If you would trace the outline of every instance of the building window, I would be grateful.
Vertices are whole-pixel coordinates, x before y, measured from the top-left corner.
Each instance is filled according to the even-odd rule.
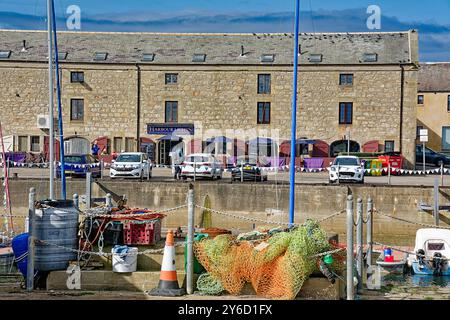
[[[420,137],[420,130],[422,130],[425,128],[422,126],[417,126],[416,129],[416,138],[419,139]]]
[[[424,104],[424,96],[422,95],[418,95],[418,104]]]
[[[84,100],[82,99],[71,99],[71,117],[70,119],[74,121],[83,121],[84,117]]]
[[[166,73],[165,76],[165,82],[166,86],[168,84],[177,84],[177,82],[178,74],[176,73]]]
[[[257,124],[270,124],[270,102],[258,102],[257,107],[258,107],[257,114]]]
[[[351,102],[341,102],[339,105],[339,124],[352,124],[353,107],[353,103]]]
[[[444,150],[450,150],[450,126],[445,126],[443,127],[442,128],[442,145],[441,149]]]
[[[270,94],[271,92],[271,75],[269,74],[259,74],[258,77],[258,94]]]
[[[448,95],[447,106],[447,110],[450,111],[450,95]]]
[[[165,122],[168,123],[174,122],[174,123],[178,122],[178,102],[176,101],[166,101],[165,104]]]
[[[125,151],[128,152],[132,152],[134,149],[134,138],[125,138]]]
[[[124,150],[123,147],[123,143],[122,145],[123,140],[122,137],[114,137],[113,143],[114,149],[114,150],[116,153],[120,153]]]
[[[18,139],[18,151],[21,152],[28,152],[28,136],[19,136]]]
[[[34,152],[40,152],[40,137],[38,136],[31,136],[31,151]]]
[[[388,152],[394,152],[395,142],[391,140],[387,140],[389,141],[385,141],[385,150],[386,154]]]
[[[71,72],[71,83],[83,83],[84,81],[84,72]]]
[[[353,85],[353,74],[340,74],[339,83],[341,85]]]

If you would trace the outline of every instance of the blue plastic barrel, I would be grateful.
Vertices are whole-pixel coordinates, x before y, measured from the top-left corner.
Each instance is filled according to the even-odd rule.
[[[384,255],[385,257],[393,255],[392,254],[392,249],[390,248],[385,248],[384,251]]]
[[[18,267],[23,276],[26,278],[27,274],[27,267],[28,245],[28,233],[24,233],[19,235],[18,235],[12,239],[12,243],[11,243],[15,258]]]

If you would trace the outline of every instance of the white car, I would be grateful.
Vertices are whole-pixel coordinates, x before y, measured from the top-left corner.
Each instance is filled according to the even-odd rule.
[[[215,179],[222,179],[223,172],[221,164],[213,155],[204,153],[199,153],[197,154],[193,154],[186,156],[184,161],[181,166],[181,175],[182,179],[192,178],[196,177],[201,177]]]
[[[340,182],[346,182],[348,181],[360,183],[364,183],[364,169],[358,157],[352,156],[338,156],[331,165],[329,172],[329,183]]]
[[[121,177],[138,178],[142,180],[145,178],[149,179],[152,175],[152,167],[151,163],[148,159],[147,154],[139,152],[126,152],[120,154],[117,158],[112,164],[110,170],[110,177],[113,178]]]

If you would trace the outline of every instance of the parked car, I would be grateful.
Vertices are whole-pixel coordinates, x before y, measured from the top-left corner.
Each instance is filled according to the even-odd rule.
[[[440,164],[446,165],[450,165],[450,157],[444,154],[440,153],[437,152],[429,148],[425,147],[425,164],[428,165],[439,167],[442,165]],[[421,145],[416,145],[416,164],[421,163],[419,164],[423,164],[423,146]]]
[[[93,178],[97,178],[101,177],[101,169],[100,164],[98,159],[93,156],[89,154],[71,154],[64,156],[64,163],[65,161],[64,171],[66,176],[81,177],[85,177],[87,172],[91,172]],[[61,176],[61,165],[57,165],[56,175],[59,179]]]
[[[110,170],[110,177],[113,178],[121,177],[138,178],[142,180],[145,178],[151,178],[152,174],[152,167],[151,162],[148,157],[146,153],[136,152],[125,152],[120,154],[117,158],[112,164]]]
[[[364,183],[364,167],[362,166],[359,158],[354,156],[338,156],[331,165],[329,173],[329,182],[332,183],[339,181],[347,181],[360,183]]]
[[[242,157],[238,157],[236,162],[236,166],[232,169],[231,173],[232,177],[232,181],[238,180],[239,182],[242,178],[243,180],[258,181],[267,181],[268,177],[267,172],[263,170],[261,166],[259,166],[255,158]]]
[[[199,153],[197,154],[192,154],[186,156],[184,161],[181,166],[181,175],[182,179],[192,178],[197,177],[209,178],[213,179],[221,179],[223,175],[223,171],[220,163],[213,155],[204,153]]]

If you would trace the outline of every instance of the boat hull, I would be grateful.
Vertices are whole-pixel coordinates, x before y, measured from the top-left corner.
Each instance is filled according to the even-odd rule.
[[[435,271],[426,264],[421,268],[419,268],[419,262],[415,261],[413,262],[412,263],[412,269],[414,274],[421,275],[428,275],[433,276]],[[450,270],[447,265],[443,270],[441,275],[444,276],[450,276]]]

